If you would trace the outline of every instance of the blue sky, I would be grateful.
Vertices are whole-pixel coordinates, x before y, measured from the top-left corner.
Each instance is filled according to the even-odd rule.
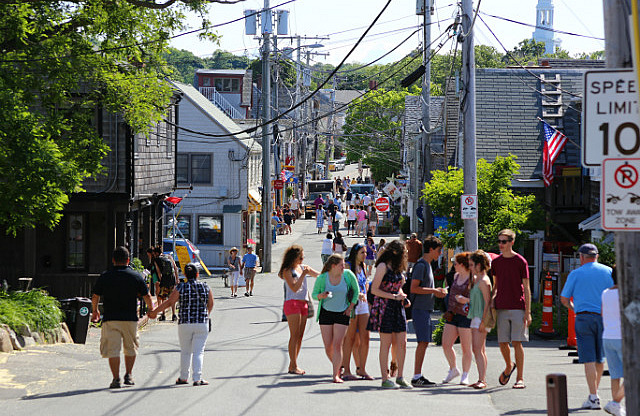
[[[338,64],[356,40],[384,6],[387,0],[297,0],[281,8],[290,11],[289,33],[310,36],[324,36],[329,35],[330,39],[321,41],[325,48],[317,50],[330,53],[328,58],[315,58],[317,62]],[[390,6],[369,34],[392,32],[366,38],[346,62],[369,62],[381,56],[405,39],[421,22],[421,18],[415,15],[416,0],[393,0]],[[603,26],[602,0],[554,0],[554,29],[602,38],[604,33]],[[199,41],[196,35],[183,36],[174,40],[172,46],[190,51],[199,56],[207,56],[217,49],[227,50],[239,55],[257,56],[259,43],[255,38],[244,34],[244,21],[220,27],[218,32],[221,36],[219,45]],[[537,0],[484,0],[480,5],[480,11],[534,25]],[[525,38],[530,38],[534,29],[486,16],[481,16],[509,51]],[[235,19],[242,16],[245,9],[260,9],[264,5],[264,0],[247,0],[234,5],[214,4],[210,6],[209,19],[215,24]],[[590,52],[604,49],[604,41],[561,34],[556,34],[562,41],[561,47],[573,54],[580,52]],[[456,11],[455,1],[435,0],[436,13],[431,20],[443,22],[432,27],[432,37],[437,36],[447,27]],[[491,45],[504,52],[481,20],[477,19],[474,32],[476,44]],[[417,33],[396,51],[379,62],[384,63],[395,61],[420,44],[421,34]],[[192,27],[199,27],[197,18],[190,18]],[[442,52],[448,52],[451,47],[450,43],[443,47]],[[271,7],[284,1],[271,0]],[[281,41],[279,47],[287,46],[287,41]],[[479,3],[474,0],[474,7]]]

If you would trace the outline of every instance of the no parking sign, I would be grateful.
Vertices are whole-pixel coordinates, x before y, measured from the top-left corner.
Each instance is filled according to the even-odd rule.
[[[461,197],[461,217],[463,220],[478,219],[477,195],[473,194],[463,194]]]

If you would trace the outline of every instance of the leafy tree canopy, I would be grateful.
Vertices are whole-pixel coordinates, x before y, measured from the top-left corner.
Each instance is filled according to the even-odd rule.
[[[186,11],[205,12],[206,1],[181,1],[169,0],[165,3],[131,0],[42,1],[4,2],[0,4],[0,159],[0,192],[4,197],[0,210],[0,225],[8,234],[40,224],[53,228],[61,218],[61,210],[68,201],[68,194],[81,191],[82,180],[101,172],[100,162],[108,149],[96,130],[96,112],[101,109],[121,114],[135,132],[144,132],[155,122],[161,119],[171,95],[170,87],[162,80],[167,71],[162,57],[171,33],[184,29],[182,20]],[[203,31],[201,35],[215,40],[215,35]]]
[[[347,160],[351,162],[361,160],[370,166],[372,176],[374,180],[380,180],[399,171],[401,167],[400,152],[400,147],[402,131],[401,124],[405,106],[405,97],[410,92],[379,89],[369,92],[356,100],[347,115],[343,128],[344,134],[342,141],[347,154]],[[418,92],[414,88],[413,95]]]
[[[519,236],[529,230],[539,229],[543,225],[544,211],[536,202],[534,195],[516,195],[510,187],[513,176],[518,173],[520,166],[515,162],[516,156],[510,155],[506,157],[496,157],[495,161],[490,163],[483,159],[478,160],[477,167],[479,246],[485,250],[496,247],[495,241],[497,234],[502,229],[509,228],[515,231]],[[424,185],[423,196],[431,207],[437,216],[447,217],[449,224],[446,229],[440,229],[443,241],[447,247],[456,247],[463,246],[464,237],[463,226],[460,210],[460,198],[463,193],[463,170],[451,166],[447,171],[432,171],[432,180]]]

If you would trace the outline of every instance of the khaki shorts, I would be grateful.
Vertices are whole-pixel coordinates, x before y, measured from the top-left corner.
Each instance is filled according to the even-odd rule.
[[[517,342],[529,342],[529,333],[528,328],[524,324],[525,310],[497,310],[497,324],[498,342],[500,343],[516,341]]]
[[[100,346],[100,353],[103,358],[115,358],[120,356],[121,345],[124,345],[124,356],[136,356],[139,345],[139,340],[137,332],[137,321],[108,321],[102,323]]]

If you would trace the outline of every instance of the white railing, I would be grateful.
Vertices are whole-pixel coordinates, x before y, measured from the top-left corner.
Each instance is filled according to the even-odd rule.
[[[241,119],[245,118],[242,113],[235,108],[230,102],[225,99],[223,95],[218,92],[214,87],[199,87],[200,93],[213,103],[233,119]]]

